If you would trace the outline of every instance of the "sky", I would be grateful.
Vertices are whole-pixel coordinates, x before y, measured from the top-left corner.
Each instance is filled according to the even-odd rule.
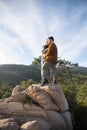
[[[55,40],[55,42],[58,48],[58,57],[71,61],[73,63],[77,63],[81,66],[87,67],[87,0],[0,0],[0,64],[19,64],[30,65],[35,57],[37,57],[41,55],[42,46],[44,45],[46,40],[49,36],[53,36]]]

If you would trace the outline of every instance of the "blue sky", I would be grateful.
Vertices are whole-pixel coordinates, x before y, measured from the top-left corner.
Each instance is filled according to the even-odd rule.
[[[74,63],[79,63],[80,66],[86,66],[87,68],[87,0],[0,0],[0,64],[23,64],[27,65],[31,64],[34,58],[40,56],[41,54],[42,45],[45,44],[45,41],[48,36],[54,36],[56,45],[57,45],[58,49],[58,56],[62,58],[63,59],[69,60]]]

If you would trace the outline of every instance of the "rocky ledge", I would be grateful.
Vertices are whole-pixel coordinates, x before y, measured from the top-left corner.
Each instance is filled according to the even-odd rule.
[[[11,97],[10,97],[6,99],[1,99],[0,102],[0,130],[72,130],[73,128],[72,126],[71,115],[69,111],[69,107],[66,99],[61,89],[58,85],[55,85],[49,84],[42,87],[40,84],[34,84],[25,89],[24,91],[24,88],[22,86],[18,85],[14,88],[12,93]]]

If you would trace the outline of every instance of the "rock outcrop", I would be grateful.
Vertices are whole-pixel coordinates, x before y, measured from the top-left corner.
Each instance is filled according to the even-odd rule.
[[[73,129],[72,125],[71,116],[69,111],[69,107],[66,99],[60,87],[56,85],[49,84],[42,87],[40,84],[34,84],[25,89],[24,91],[24,88],[22,86],[18,85],[13,89],[12,96],[6,99],[4,99],[0,100],[0,130],[71,130]]]

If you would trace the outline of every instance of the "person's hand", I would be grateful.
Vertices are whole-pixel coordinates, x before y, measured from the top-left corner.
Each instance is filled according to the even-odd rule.
[[[45,58],[45,54],[43,54],[43,58]]]

